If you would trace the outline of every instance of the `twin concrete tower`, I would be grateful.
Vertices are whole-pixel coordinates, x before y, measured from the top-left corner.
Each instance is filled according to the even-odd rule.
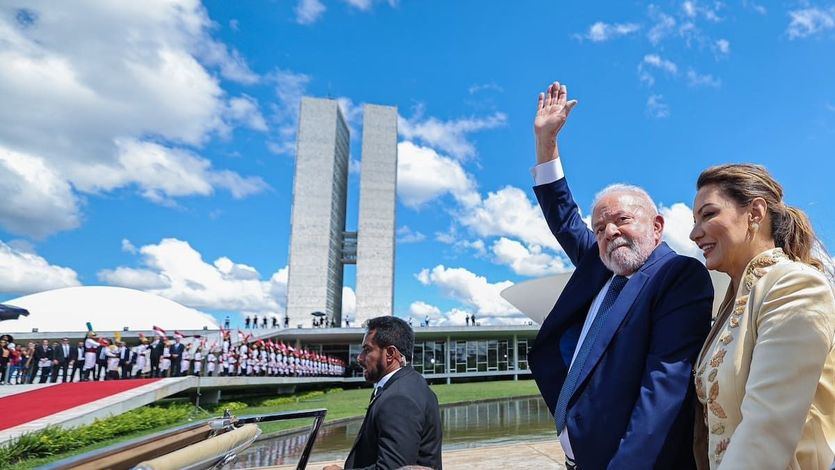
[[[342,310],[343,269],[345,264],[356,264],[356,314],[351,320],[351,326],[359,326],[367,319],[393,313],[396,181],[397,163],[397,111],[395,107],[364,105],[358,230],[354,232],[346,232],[346,212],[349,163],[350,131],[336,101],[304,97],[302,101],[297,139],[296,170],[294,183],[287,297],[287,314],[290,326],[312,326],[313,312],[321,312],[338,325],[345,325]]]

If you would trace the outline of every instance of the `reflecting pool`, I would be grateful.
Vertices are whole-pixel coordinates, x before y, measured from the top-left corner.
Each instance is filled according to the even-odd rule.
[[[489,402],[450,406],[441,408],[444,438],[443,450],[473,447],[488,444],[501,444],[554,438],[554,424],[546,405],[540,397],[532,398],[509,399]],[[304,447],[307,434],[297,433],[264,440],[255,443],[246,451],[240,455],[238,461],[228,468],[242,468],[259,466],[292,464],[296,463]],[[346,458],[362,423],[362,418],[350,421],[321,427],[310,461],[338,460]]]

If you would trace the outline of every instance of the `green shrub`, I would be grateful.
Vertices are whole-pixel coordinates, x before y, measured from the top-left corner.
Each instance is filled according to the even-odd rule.
[[[186,419],[194,408],[188,404],[172,404],[167,406],[156,406],[152,405],[140,408],[118,415],[96,420],[91,424],[71,429],[64,429],[57,427],[48,427],[32,433],[24,434],[4,445],[0,446],[0,468],[5,468],[26,459],[33,459],[52,456],[117,437],[161,427]]]
[[[260,406],[270,407],[310,400],[310,399],[324,396],[326,392],[320,391],[312,391],[304,393],[288,396],[283,396],[262,401]]]
[[[213,412],[218,415],[222,415],[225,410],[232,412],[250,407],[247,403],[231,401],[232,402],[225,402],[218,405],[213,408]]]

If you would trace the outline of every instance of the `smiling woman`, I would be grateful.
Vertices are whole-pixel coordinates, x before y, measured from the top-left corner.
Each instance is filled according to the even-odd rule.
[[[831,280],[824,275],[820,255],[825,253],[803,212],[784,203],[782,186],[761,165],[733,164],[710,168],[700,175],[694,209],[695,225],[690,237],[704,250],[707,267],[731,275],[731,284],[695,368],[695,384],[702,418],[696,421],[696,457],[700,468],[775,468],[829,468],[835,454],[835,355],[835,302]]]

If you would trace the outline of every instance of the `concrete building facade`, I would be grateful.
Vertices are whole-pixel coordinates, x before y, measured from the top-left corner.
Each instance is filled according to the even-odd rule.
[[[394,259],[397,152],[397,112],[395,107],[366,105],[364,111],[358,231],[346,232],[346,216],[350,135],[348,127],[336,101],[306,97],[302,99],[297,140],[296,168],[294,181],[286,313],[291,327],[312,326],[313,312],[323,312],[327,321],[343,326],[342,295],[345,264],[357,264],[357,309],[355,317],[350,318],[352,325],[359,325],[370,317],[393,314]]]
[[[319,311],[341,322],[341,312],[343,277],[342,246],[345,227],[350,135],[348,127],[336,101],[306,97],[302,99],[297,139],[296,168],[293,189],[293,199],[287,295],[287,314],[290,326],[312,326],[312,312]]]
[[[360,325],[366,320],[380,315],[393,314],[395,242],[397,151],[397,112],[395,107],[371,105],[365,105],[364,112],[358,230],[357,239],[356,312],[356,324]]]

